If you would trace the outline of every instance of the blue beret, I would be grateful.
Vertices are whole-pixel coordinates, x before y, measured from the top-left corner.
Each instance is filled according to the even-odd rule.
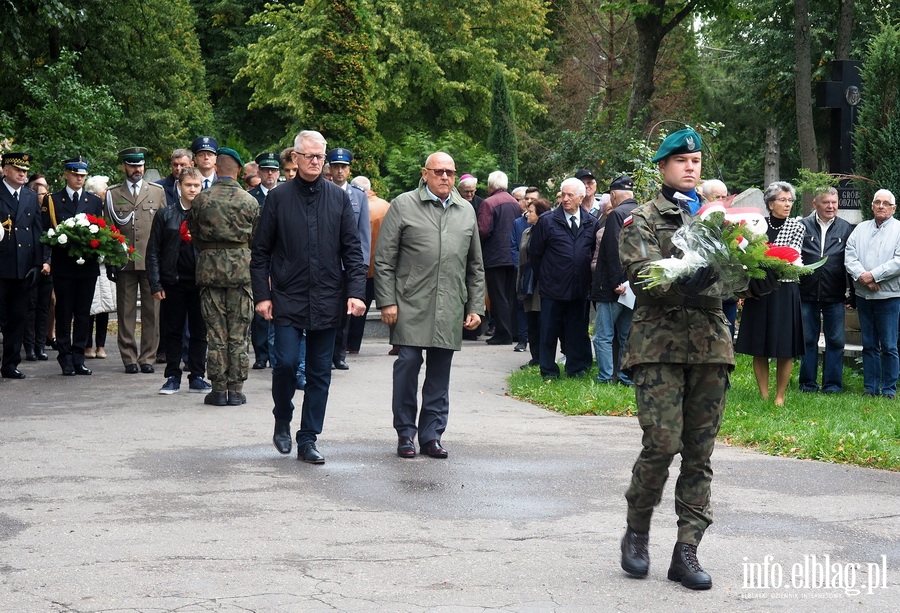
[[[702,140],[699,134],[692,129],[688,128],[670,134],[661,144],[658,150],[650,162],[656,163],[671,155],[698,152],[702,151]]]

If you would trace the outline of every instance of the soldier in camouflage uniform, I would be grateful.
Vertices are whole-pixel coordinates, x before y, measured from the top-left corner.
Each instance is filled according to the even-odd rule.
[[[681,467],[675,490],[678,534],[667,578],[692,589],[709,589],[712,584],[711,578],[702,568],[696,556],[696,548],[713,519],[709,503],[712,474],[710,459],[722,418],[729,378],[735,364],[729,326],[722,310],[722,288],[712,267],[704,267],[682,280],[648,289],[638,279],[649,263],[681,254],[671,241],[674,230],[687,223],[701,206],[694,188],[701,175],[701,136],[687,128],[666,137],[653,159],[663,174],[663,188],[655,199],[636,208],[625,221],[620,240],[620,257],[636,295],[636,306],[623,364],[634,380],[639,422],[643,430],[643,448],[633,468],[631,483],[625,495],[628,503],[627,528],[622,544],[622,568],[631,575],[644,578],[649,570],[648,538],[653,510],[659,504],[673,456],[681,454]]]
[[[259,206],[255,198],[247,193],[236,180],[243,164],[236,151],[220,147],[216,163],[217,182],[194,199],[189,225],[192,238],[201,250],[197,261],[196,284],[200,286],[201,310],[208,329],[207,371],[213,387],[204,402],[215,406],[240,405],[247,401],[241,389],[249,371],[249,327],[253,313],[253,302],[250,284],[250,242],[256,230],[259,214]]]

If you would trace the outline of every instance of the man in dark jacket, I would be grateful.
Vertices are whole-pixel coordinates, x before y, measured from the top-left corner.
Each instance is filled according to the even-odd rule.
[[[273,442],[280,453],[290,453],[292,444],[290,431],[301,335],[306,331],[306,381],[300,429],[296,433],[298,459],[315,464],[324,463],[324,458],[315,446],[317,436],[322,430],[331,378],[331,365],[336,329],[339,323],[339,305],[342,282],[342,263],[347,280],[347,312],[357,317],[365,312],[365,291],[367,264],[363,259],[353,207],[346,192],[321,176],[327,142],[318,131],[302,131],[295,139],[292,160],[298,167],[298,175],[268,194],[259,228],[253,244],[250,270],[256,312],[275,325],[274,347],[275,361],[272,378],[275,424]]]
[[[620,384],[631,385],[631,380],[622,372],[620,367],[626,341],[631,324],[633,310],[618,300],[627,292],[627,275],[620,262],[618,246],[619,237],[624,221],[638,204],[633,197],[633,180],[626,176],[620,176],[612,181],[609,192],[612,209],[607,215],[602,236],[599,243],[593,279],[591,297],[595,302],[596,315],[593,342],[598,368],[597,383],[612,383],[614,370],[619,367],[617,377]],[[615,361],[613,352],[614,340],[619,344],[619,359]]]
[[[565,370],[569,377],[583,377],[592,366],[591,344],[588,336],[589,314],[589,295],[591,279],[590,265],[594,249],[598,221],[580,206],[586,191],[581,179],[569,178],[561,184],[561,206],[542,215],[533,229],[529,252],[541,299],[541,331],[540,370],[544,378],[559,378],[559,368],[555,361],[558,339],[564,343],[566,354]]]
[[[845,343],[845,306],[848,284],[844,261],[844,253],[847,239],[853,230],[850,224],[837,216],[838,206],[838,192],[833,186],[817,194],[813,202],[814,211],[801,221],[805,231],[801,255],[804,264],[811,264],[825,258],[826,262],[812,273],[800,277],[801,308],[805,343],[805,353],[802,357],[799,378],[799,389],[805,392],[814,392],[820,389],[817,381],[818,359],[818,343],[820,331],[824,331],[825,347],[821,390],[828,394],[842,391],[843,356]]]
[[[166,196],[167,206],[179,203],[179,198],[178,185],[181,172],[184,168],[193,167],[193,155],[191,151],[187,149],[180,148],[174,150],[170,157],[170,161],[171,173],[166,177],[155,182],[162,186]]]
[[[0,308],[5,314],[0,324],[3,335],[2,365],[0,372],[3,378],[24,379],[25,375],[18,368],[25,325],[26,312],[31,289],[37,281],[38,273],[48,274],[50,269],[45,260],[45,251],[40,243],[42,225],[36,193],[25,186],[32,157],[30,153],[6,152],[2,157],[3,184],[0,188],[0,269]]]
[[[517,200],[507,192],[508,176],[500,170],[489,173],[488,186],[489,197],[482,202],[477,214],[479,234],[481,238],[487,290],[490,301],[490,310],[494,323],[495,335],[485,341],[490,345],[509,345],[518,337],[515,312],[516,300],[516,266],[510,248],[510,237],[515,220],[521,216],[522,212]]]
[[[213,388],[203,380],[208,345],[207,330],[201,311],[200,290],[195,281],[197,257],[199,250],[187,227],[193,201],[201,191],[202,175],[197,168],[187,167],[181,170],[179,181],[179,200],[163,209],[154,217],[147,249],[147,270],[153,298],[160,301],[161,347],[167,359],[165,371],[166,383],[159,389],[159,394],[174,394],[180,390],[182,370],[180,367],[186,317],[189,335],[187,368],[189,372],[189,391],[195,393],[208,393]]]
[[[258,314],[254,313],[251,329],[251,342],[256,356],[252,368],[257,370],[265,369],[269,363],[274,367],[273,358],[274,329],[271,323],[266,321]],[[280,173],[280,164],[278,152],[266,151],[254,158],[258,168],[258,175],[261,180],[260,184],[247,192],[256,198],[261,210],[269,191],[277,186]]]
[[[95,257],[77,258],[69,254],[66,248],[54,245],[51,250],[50,262],[55,296],[55,329],[58,351],[57,358],[64,376],[91,375],[92,371],[84,366],[86,344],[90,334],[90,311],[99,270],[99,263]],[[61,190],[47,196],[41,208],[44,226],[49,227],[83,213],[100,218],[103,214],[103,202],[96,196],[85,191],[84,187],[88,165],[82,157],[64,160],[66,186]]]

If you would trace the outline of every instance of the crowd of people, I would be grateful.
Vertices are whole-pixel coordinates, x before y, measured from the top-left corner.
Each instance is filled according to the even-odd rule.
[[[51,194],[46,176],[28,174],[32,158],[22,151],[2,155],[4,189],[0,189],[0,315],[3,337],[2,378],[24,379],[20,361],[48,360],[47,347],[55,349],[63,376],[92,375],[85,358],[104,359],[108,312],[116,311],[118,348],[126,374],[155,373],[154,363],[166,363],[160,395],[178,393],[186,370],[189,388],[212,406],[242,406],[249,370],[271,368],[275,448],[314,465],[326,461],[315,443],[322,431],[333,369],[348,370],[347,356],[359,352],[367,312],[373,300],[389,330],[394,360],[392,407],[398,457],[449,457],[440,440],[448,424],[450,365],[464,338],[531,354],[523,368],[536,367],[544,379],[587,377],[596,363],[595,383],[633,386],[643,438],[626,497],[628,508],[621,563],[626,573],[643,578],[649,573],[649,527],[675,455],[683,457],[675,490],[678,535],[667,577],[691,589],[708,589],[713,582],[697,560],[697,547],[710,522],[711,454],[722,417],[735,351],[751,355],[761,397],[769,398],[769,360],[775,360],[775,405],[783,406],[794,358],[800,358],[800,391],[842,392],[845,308],[855,304],[862,334],[865,394],[894,399],[900,370],[897,347],[900,312],[900,230],[893,193],[879,189],[872,203],[873,219],[853,227],[838,216],[837,190],[819,190],[810,216],[790,217],[797,195],[790,183],[774,182],[764,190],[769,243],[796,248],[805,263],[825,261],[797,284],[767,276],[726,287],[710,263],[671,283],[651,286],[640,283],[649,264],[682,254],[672,241],[677,228],[691,223],[703,204],[728,199],[728,188],[719,180],[701,181],[702,138],[689,128],[667,136],[654,157],[663,182],[653,201],[638,204],[630,176],[613,177],[600,195],[596,177],[587,168],[562,181],[552,203],[534,187],[514,187],[499,169],[486,177],[487,197],[477,196],[477,177],[458,174],[452,156],[434,151],[424,162],[418,184],[389,203],[376,196],[367,177],[351,177],[352,151],[329,147],[320,132],[302,131],[284,151],[265,151],[246,166],[238,153],[205,135],[171,154],[171,174],[154,184],[144,179],[147,149],[132,146],[119,153],[123,181],[108,187],[109,177],[88,177],[88,162],[80,156],[62,161],[65,187]],[[41,236],[84,213],[96,225],[113,224],[133,252],[124,266],[111,266],[60,241],[50,246]],[[301,424],[292,437],[293,397],[303,389]],[[821,384],[818,375],[820,333],[825,339]],[[744,303],[739,327],[735,325],[738,302]]]

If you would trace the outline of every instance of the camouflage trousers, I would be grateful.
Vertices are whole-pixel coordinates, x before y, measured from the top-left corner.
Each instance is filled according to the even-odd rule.
[[[696,365],[655,363],[634,366],[633,373],[639,422],[643,430],[642,449],[633,467],[631,483],[625,495],[628,505],[627,523],[634,531],[649,532],[653,509],[659,504],[674,455],[681,454],[681,466],[675,489],[675,507],[678,518],[678,542],[697,545],[713,520],[710,505],[710,487],[713,474],[710,459],[722,419],[731,366],[727,364],[702,364]]]
[[[253,302],[250,287],[200,287],[201,312],[207,326],[208,336],[207,373],[214,391],[221,392],[228,390],[242,391],[243,382],[249,377],[249,328],[253,313]]]

